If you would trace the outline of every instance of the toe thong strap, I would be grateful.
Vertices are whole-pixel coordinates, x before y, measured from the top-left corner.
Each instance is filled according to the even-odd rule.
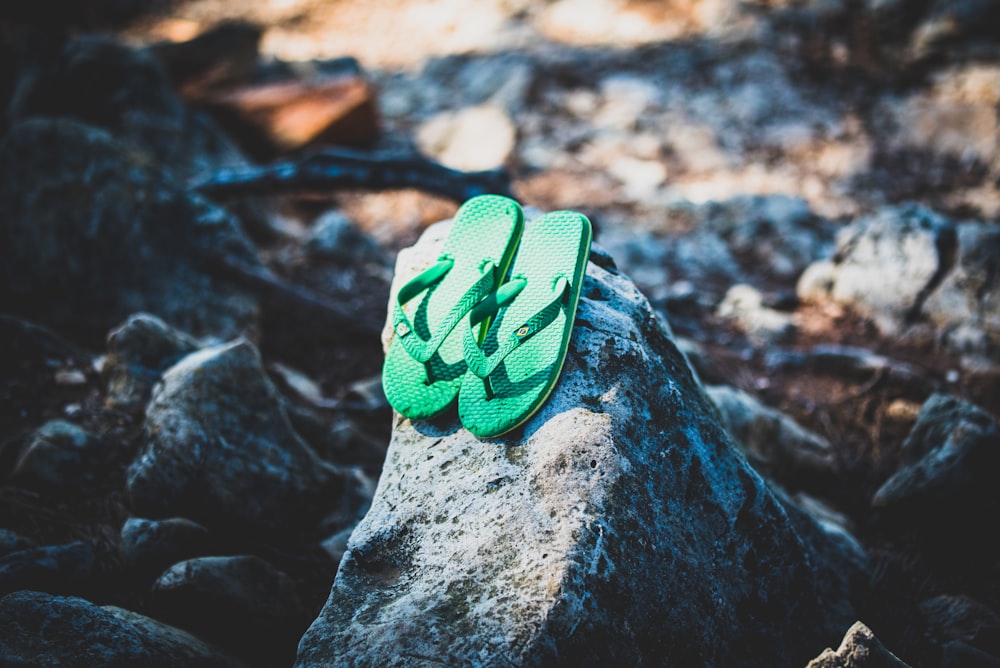
[[[486,381],[488,394],[493,392],[489,382],[489,377],[504,360],[508,356],[523,343],[549,324],[554,321],[565,305],[570,292],[570,283],[564,278],[560,278],[556,288],[556,296],[547,304],[522,324],[514,329],[500,345],[496,352],[488,356],[483,353],[471,328],[464,333],[463,349],[466,362],[470,371]],[[501,303],[503,295],[492,304],[488,301],[474,311],[470,320],[470,325],[474,325],[479,321],[492,316],[505,304]],[[524,286],[519,289],[507,299],[508,304]]]
[[[425,363],[437,352],[443,342],[455,327],[469,311],[491,293],[496,283],[497,266],[489,263],[484,269],[483,274],[462,296],[450,310],[435,332],[427,339],[423,339],[415,330],[414,326],[404,312],[403,305],[424,291],[441,281],[452,268],[454,261],[449,258],[444,258],[406,284],[400,289],[394,304],[393,313],[393,324],[395,332],[400,342],[409,355],[418,362]]]

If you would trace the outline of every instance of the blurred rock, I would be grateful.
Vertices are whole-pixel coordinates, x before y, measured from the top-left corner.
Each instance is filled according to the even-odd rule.
[[[108,407],[128,411],[134,411],[144,408],[150,397],[154,385],[159,380],[162,373],[186,355],[198,349],[200,345],[197,340],[183,332],[172,328],[161,319],[151,314],[139,313],[130,316],[124,323],[110,332],[107,339],[108,352],[101,369],[102,377],[105,387],[105,402]]]
[[[295,583],[285,574],[257,556],[230,556],[225,557],[202,557],[177,563],[160,576],[153,587],[151,604],[159,618],[188,630],[234,653],[253,665],[262,666],[288,665],[294,658],[296,643],[309,621],[296,590]]]
[[[974,514],[976,524],[995,521],[1000,515],[1000,500],[997,496],[994,482],[1000,470],[1000,427],[994,417],[982,409],[960,398],[942,394],[933,394],[924,404],[915,424],[903,443],[900,452],[902,461],[899,469],[878,489],[871,503],[875,508],[898,512],[904,511],[925,531],[953,530]]]
[[[35,591],[20,591],[0,598],[0,664],[13,667],[62,666],[140,666],[152,668],[169,668],[180,665],[196,668],[239,668],[245,664],[186,632],[166,625],[139,614],[113,606],[100,607],[82,598],[55,596]]]
[[[321,145],[364,146],[371,144],[379,134],[379,122],[375,92],[364,77],[351,75],[251,84],[209,95],[200,101],[222,127],[228,131],[248,154],[259,160],[270,160],[283,154]]]
[[[150,579],[160,574],[168,567],[183,560],[209,554],[214,546],[207,528],[186,518],[172,518],[157,520],[129,517],[122,527],[120,535],[120,553],[123,566],[133,575],[141,579]]]
[[[100,130],[70,120],[33,120],[11,127],[0,146],[0,295],[14,311],[53,327],[71,329],[75,336],[99,337],[134,312],[147,311],[198,335],[235,336],[252,328],[257,316],[257,302],[248,294],[210,273],[222,254],[252,266],[260,266],[255,251],[232,215],[192,194],[147,159]]]
[[[858,621],[849,628],[837,650],[828,649],[807,664],[806,668],[909,668],[907,664],[897,657],[880,642],[870,628]]]
[[[302,531],[332,506],[357,511],[365,500],[358,497],[358,481],[350,472],[322,462],[292,429],[274,385],[265,375],[257,348],[244,339],[204,349],[187,356],[164,373],[146,411],[145,441],[127,473],[127,493],[136,513],[152,518],[178,516],[189,518],[211,528],[269,534]]]
[[[106,35],[81,35],[68,40],[53,57],[36,57],[22,68],[8,114],[11,124],[31,118],[61,118],[72,119],[105,129],[135,153],[182,178],[203,178],[219,168],[245,165],[246,161],[229,139],[206,118],[188,109],[177,96],[159,62],[151,54],[127,46]]]
[[[35,547],[35,543],[29,539],[12,530],[8,529],[0,528],[0,558],[4,557],[12,553]]]
[[[677,664],[803,665],[827,639],[856,618],[851,598],[863,592],[845,586],[843,550],[809,540],[792,524],[781,502],[735,448],[716,419],[716,412],[670,336],[634,285],[604,261],[590,264],[567,361],[560,382],[546,404],[523,428],[495,441],[476,440],[451,417],[416,424],[398,417],[373,506],[351,535],[326,606],[300,642],[297,667],[337,664],[399,664],[401,656],[427,656],[448,664],[480,663],[483,657],[504,657],[512,664],[635,665],[640,663]],[[448,228],[443,224],[430,227],[415,247],[399,252],[394,288],[436,257]],[[815,521],[801,513],[796,521],[821,532]]]
[[[306,251],[313,257],[333,260],[335,262],[346,265],[357,265],[369,263],[380,265],[388,265],[389,261],[385,253],[374,239],[362,231],[345,215],[341,211],[333,210],[322,215],[314,222],[310,236],[306,243]]]
[[[831,301],[849,306],[862,315],[871,318],[883,333],[891,336],[901,334],[919,313],[924,299],[948,267],[949,250],[954,247],[955,229],[951,221],[920,205],[909,204],[884,208],[875,215],[863,218],[842,229],[837,235],[836,251],[831,261],[821,261],[809,267],[798,282],[798,296],[805,301]]]
[[[485,104],[456,111],[443,112],[426,121],[417,129],[416,141],[422,153],[449,168],[464,171],[482,171],[505,167],[515,145],[516,129],[511,120],[503,110],[493,105]]]
[[[100,473],[100,466],[106,458],[105,445],[99,437],[72,423],[62,420],[53,420],[45,424],[27,438],[25,448],[9,477],[11,484],[60,496],[74,496],[84,491],[96,481]]]
[[[1000,664],[1000,614],[972,598],[962,595],[939,595],[923,601],[918,606],[921,614],[927,621],[934,638],[947,647],[949,643],[957,642],[975,649],[992,658],[994,664]],[[945,654],[967,653],[952,645],[951,650],[946,649]],[[993,665],[987,662],[981,664],[953,662],[949,665]]]
[[[957,248],[953,267],[923,303],[922,312],[936,328],[944,344],[949,350],[963,355],[965,367],[987,368],[1000,363],[1000,272],[995,271],[1000,264],[1000,227],[990,223],[965,223],[957,226]]]
[[[13,552],[0,559],[0,595],[23,589],[33,589],[56,593],[78,593],[91,587],[90,580],[95,566],[95,556],[93,548],[87,543],[77,541],[65,544],[35,547]]]
[[[730,321],[746,334],[751,340],[759,345],[776,344],[787,341],[795,334],[796,328],[794,320],[790,314],[781,312],[764,305],[764,296],[754,287],[744,284],[738,284],[729,288],[715,312],[718,317]]]
[[[838,470],[832,446],[826,439],[803,428],[787,415],[765,405],[751,395],[735,388],[722,385],[712,385],[705,388],[708,395],[719,410],[722,424],[742,448],[749,459],[760,472],[779,481],[801,479],[803,475],[829,477]]]

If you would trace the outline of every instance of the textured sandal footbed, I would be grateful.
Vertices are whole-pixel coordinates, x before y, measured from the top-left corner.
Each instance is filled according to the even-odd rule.
[[[544,404],[557,382],[567,351],[592,237],[591,224],[582,214],[566,211],[551,212],[526,226],[518,254],[511,269],[511,282],[524,279],[524,287],[508,305],[500,308],[480,346],[484,354],[491,355],[504,345],[514,332],[548,305],[556,295],[561,277],[570,283],[564,306],[548,324],[514,349],[489,376],[490,387],[471,371],[466,374],[459,393],[458,408],[461,422],[473,434],[485,438],[499,436],[523,424]]]
[[[424,340],[430,339],[455,305],[472,285],[482,277],[484,264],[490,262],[498,265],[498,281],[506,274],[517,248],[523,226],[523,217],[519,205],[511,199],[493,195],[484,195],[469,200],[458,210],[439,256],[454,259],[453,265],[443,278],[405,305],[405,311],[413,326],[413,334]],[[390,405],[403,416],[413,419],[426,419],[444,411],[454,402],[466,372],[462,342],[465,326],[460,322],[425,364],[412,358],[393,332],[383,366],[383,388]],[[428,384],[428,367],[433,381]]]

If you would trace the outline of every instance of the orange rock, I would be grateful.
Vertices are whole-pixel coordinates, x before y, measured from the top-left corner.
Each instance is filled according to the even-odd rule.
[[[211,96],[202,101],[251,156],[265,158],[315,145],[341,145],[356,146],[370,143],[376,138],[379,128],[376,100],[372,87],[361,76],[346,75],[307,81],[288,81],[244,86]]]

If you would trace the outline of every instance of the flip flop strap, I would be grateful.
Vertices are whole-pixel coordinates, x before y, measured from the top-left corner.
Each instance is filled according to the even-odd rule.
[[[494,264],[489,264],[483,274],[463,295],[453,307],[437,329],[429,339],[421,338],[403,310],[403,305],[424,291],[441,281],[453,266],[455,260],[444,258],[403,286],[398,292],[393,309],[393,326],[399,341],[410,356],[420,363],[426,363],[438,350],[443,342],[465,315],[491,292],[495,286],[498,267]]]
[[[468,369],[480,378],[487,379],[496,369],[513,351],[539,331],[554,321],[565,305],[570,292],[570,283],[564,278],[560,278],[555,297],[520,326],[514,329],[493,355],[485,355],[479,345],[471,327],[466,331],[463,341],[463,350]],[[494,307],[498,310],[502,303]]]

